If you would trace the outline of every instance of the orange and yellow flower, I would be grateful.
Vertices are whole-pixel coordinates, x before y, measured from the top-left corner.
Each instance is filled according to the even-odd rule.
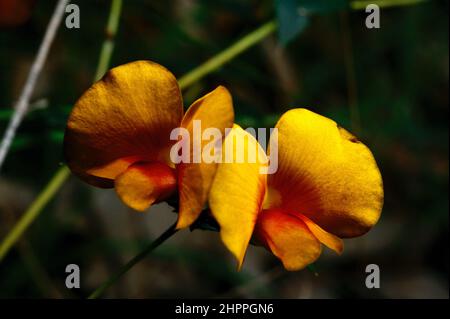
[[[170,139],[170,132],[179,126],[191,131],[193,120],[201,120],[203,128],[219,128],[224,136],[224,129],[233,126],[234,116],[231,96],[227,90],[221,86],[193,103],[184,115],[181,91],[173,74],[163,67],[150,61],[138,61],[114,68],[85,92],[76,103],[68,121],[64,140],[66,161],[71,170],[84,181],[92,185],[105,188],[114,188],[123,202],[135,210],[142,211],[148,208],[152,204],[166,199],[178,190],[179,208],[178,228],[187,227],[198,217],[206,201],[218,165],[214,163],[186,163],[174,164],[170,159],[170,150],[175,141]]]
[[[75,105],[68,121],[65,137],[65,156],[70,169],[85,182],[98,187],[114,188],[123,202],[135,210],[144,211],[154,203],[164,200],[177,193],[179,200],[179,214],[177,229],[189,226],[199,217],[208,199],[211,212],[219,224],[221,237],[226,247],[233,253],[241,267],[251,237],[279,257],[287,270],[298,270],[315,261],[321,254],[322,244],[339,253],[343,250],[342,238],[361,236],[372,228],[379,219],[383,202],[383,189],[381,175],[370,150],[352,135],[329,119],[304,109],[293,109],[284,114],[276,125],[277,137],[271,145],[273,152],[277,151],[278,169],[272,174],[262,173],[262,168],[267,168],[271,150],[266,155],[254,137],[233,123],[234,115],[231,96],[227,90],[221,86],[193,103],[184,115],[180,89],[174,75],[163,67],[150,61],[138,61],[114,68],[84,93]],[[174,128],[184,128],[192,137],[196,120],[201,121],[202,132],[210,128],[219,129],[222,135],[194,146],[194,140],[188,139],[189,149],[224,142],[225,151],[230,149],[234,158],[230,161],[227,152],[223,153],[227,158],[220,164],[192,160],[179,163],[172,162],[170,154],[176,141],[171,139]],[[224,140],[220,140],[230,127],[234,127]],[[235,143],[235,139],[241,139],[240,148]]]
[[[383,191],[382,180],[378,167],[370,150],[350,133],[337,125],[334,121],[304,109],[294,109],[285,113],[280,119],[276,126],[278,130],[278,141],[276,145],[278,152],[278,170],[272,175],[260,174],[260,169],[266,164],[266,159],[259,157],[258,161],[223,163],[219,165],[210,193],[209,203],[212,214],[220,226],[221,237],[223,242],[236,258],[241,268],[249,242],[252,237],[279,258],[287,270],[300,270],[320,257],[322,244],[339,253],[343,250],[342,238],[356,237],[362,235],[372,228],[379,219],[383,202]],[[246,140],[245,149],[236,151],[263,152],[257,141],[249,134],[236,125],[232,133],[226,137],[224,144],[230,143],[233,136],[243,136]]]

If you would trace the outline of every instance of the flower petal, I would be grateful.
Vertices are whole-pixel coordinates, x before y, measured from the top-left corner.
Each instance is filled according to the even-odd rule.
[[[337,253],[340,254],[343,252],[344,245],[342,239],[332,234],[327,232],[304,215],[299,214],[295,216],[298,216],[303,221],[314,236],[323,244]]]
[[[182,122],[182,126],[187,129],[191,136],[190,143],[190,149],[200,155],[206,144],[212,143],[220,146],[225,135],[225,128],[232,128],[234,120],[234,113],[231,95],[225,87],[219,85],[219,87],[193,103],[187,111]],[[179,196],[180,201],[179,206],[179,216],[177,224],[177,228],[182,228],[190,226],[197,218],[200,214],[206,202],[217,167],[217,162],[207,163],[202,157],[200,163],[194,163],[193,158],[194,154],[190,154],[191,163],[181,163],[177,165]],[[198,136],[199,140],[197,142],[193,142],[197,135],[193,133],[194,129],[194,121],[198,121],[195,126],[201,123],[200,128],[197,133],[202,134],[208,129],[212,128],[220,130],[220,136],[213,136],[207,140],[202,140],[202,135]]]
[[[119,175],[115,180],[115,188],[118,195],[123,202],[130,207],[138,211],[144,211],[154,203],[167,198],[176,190],[176,179],[174,170],[165,164],[161,163],[138,162],[132,165],[124,172]]]
[[[225,245],[237,259],[239,268],[241,267],[247,247],[253,232],[255,223],[263,201],[266,187],[266,174],[260,174],[260,169],[264,166],[259,159],[257,152],[265,157],[265,153],[253,136],[248,133],[238,126],[236,124],[225,139],[223,149],[224,155],[229,162],[224,162],[219,165],[212,186],[209,197],[209,203],[212,214],[220,226],[220,230],[221,238]],[[233,148],[233,140],[241,139],[243,147],[239,147],[237,142]],[[250,154],[257,159],[253,164],[245,154]],[[239,155],[243,155],[245,161],[239,162]],[[233,150],[233,154],[229,154],[229,150]]]
[[[321,255],[321,244],[303,221],[303,220],[280,210],[275,209],[273,210],[263,210],[258,218],[255,230],[255,235],[258,240],[276,256],[281,260],[285,268],[291,271],[300,270],[312,263]]]
[[[372,154],[369,149],[352,135],[329,119],[304,109],[293,109],[284,114],[276,125],[278,129],[278,169],[276,173],[269,176],[268,183],[270,188],[276,189],[273,193],[278,195],[278,201],[283,209],[287,211],[296,211],[306,216],[325,230],[340,237],[353,237],[361,235],[368,231],[378,220],[381,212],[383,201],[383,191],[381,175]]]
[[[105,179],[113,179],[127,168],[130,163],[129,159],[151,161],[156,160],[165,161],[171,144],[170,137],[171,130],[180,125],[183,113],[181,93],[175,78],[167,69],[155,63],[148,61],[137,61],[111,69],[103,78],[86,91],[76,103],[68,120],[65,137],[65,156],[68,164],[72,171],[87,182],[96,185],[95,176]]]

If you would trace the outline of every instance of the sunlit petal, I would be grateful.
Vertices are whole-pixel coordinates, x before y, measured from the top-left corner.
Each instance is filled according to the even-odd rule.
[[[236,258],[238,262],[238,267],[241,267],[247,247],[253,232],[255,223],[263,201],[266,187],[266,175],[260,174],[260,170],[263,165],[258,159],[257,152],[264,153],[255,138],[236,125],[227,136],[224,143],[224,157],[228,156],[226,155],[227,150],[233,150],[232,155],[228,154],[229,163],[220,163],[211,189],[209,202],[212,213],[214,217],[220,225],[220,230],[221,238],[225,245],[232,253]],[[241,139],[243,147],[228,147],[234,145],[233,140]],[[257,159],[252,163],[247,159],[253,157]],[[239,163],[239,158],[242,154],[244,161]],[[240,145],[237,142],[234,146]]]
[[[268,184],[280,198],[276,198],[279,206],[288,211],[295,211],[306,216],[325,230],[340,237],[352,237],[361,235],[368,231],[378,220],[380,215],[383,201],[383,191],[381,175],[372,154],[369,149],[352,135],[329,119],[304,109],[293,109],[283,115],[276,126],[278,130],[278,171],[273,175],[269,176]]]
[[[129,166],[128,159],[135,158],[148,161],[155,160],[164,160],[168,158],[167,153],[173,141],[170,141],[170,131],[181,123],[183,114],[181,93],[175,78],[167,69],[155,63],[148,61],[139,61],[115,67],[84,93],[74,106],[67,125],[64,144],[67,163],[73,172],[89,183],[96,184],[90,176],[96,176],[113,179]]]
[[[187,129],[191,137],[190,142],[190,163],[181,163],[177,165],[179,197],[180,201],[177,228],[181,228],[189,226],[195,221],[201,212],[206,202],[216,170],[217,166],[216,162],[208,163],[202,157],[202,151],[206,144],[211,143],[217,145],[221,144],[225,135],[225,128],[232,128],[234,120],[234,113],[231,95],[225,87],[220,86],[213,91],[193,103],[186,113],[182,122],[182,126]],[[202,141],[202,135],[206,130],[211,128],[220,130],[220,136],[208,138]],[[194,156],[200,159],[200,163],[194,163]],[[194,127],[199,132],[194,133]],[[193,139],[198,138],[196,142]]]

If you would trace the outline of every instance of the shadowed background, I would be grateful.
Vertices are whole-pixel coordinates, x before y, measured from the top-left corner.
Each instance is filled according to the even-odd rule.
[[[381,10],[381,30],[367,30],[364,11],[331,13],[314,17],[309,26],[294,40],[284,47],[272,35],[184,91],[185,106],[219,85],[225,85],[233,95],[237,123],[244,127],[273,127],[281,114],[290,108],[305,107],[331,118],[360,137],[373,151],[383,176],[385,188],[385,205],[379,223],[365,236],[345,241],[345,252],[340,258],[327,249],[314,266],[318,276],[311,271],[286,272],[273,255],[259,247],[250,246],[242,272],[235,271],[235,262],[221,243],[217,233],[185,230],[177,234],[130,271],[106,293],[105,297],[266,297],[289,298],[448,298],[448,18],[448,1],[432,1],[419,5]],[[168,204],[153,206],[148,213],[134,213],[119,201],[113,190],[95,189],[71,177],[0,265],[0,297],[85,297],[177,219]],[[71,1],[79,5],[81,13],[81,29],[60,28],[32,97],[32,109],[20,129],[0,174],[0,241],[4,237],[62,162],[62,142],[65,124],[73,103],[90,85],[96,69],[110,4],[107,0]],[[155,1],[125,0],[111,66],[142,59],[157,61],[180,77],[274,16],[273,1],[240,0],[183,0]],[[2,135],[12,113],[11,107],[18,97],[55,5],[55,1],[26,0],[14,15],[0,12],[0,131]],[[81,289],[68,290],[64,285],[66,264],[78,264],[81,269]],[[365,288],[365,267],[373,262],[381,268],[381,289]]]

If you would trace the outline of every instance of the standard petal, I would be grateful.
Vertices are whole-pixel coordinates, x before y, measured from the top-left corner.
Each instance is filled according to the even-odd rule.
[[[182,228],[190,226],[197,218],[200,214],[206,202],[217,167],[217,163],[213,162],[208,164],[202,156],[202,151],[207,144],[212,144],[220,146],[225,135],[225,128],[232,128],[234,120],[234,113],[231,95],[225,87],[219,85],[219,87],[193,103],[187,111],[182,122],[182,126],[187,129],[190,135],[190,163],[181,163],[177,165],[178,174],[179,204],[179,215],[177,228]],[[220,135],[212,135],[203,140],[201,135],[211,129],[216,130]],[[200,163],[194,163],[194,155],[197,151],[197,159],[200,158]],[[197,138],[196,142],[193,140]]]
[[[288,211],[294,211],[306,216],[325,230],[341,237],[353,237],[361,235],[368,231],[378,220],[381,212],[383,201],[383,189],[381,175],[373,156],[369,149],[352,135],[329,119],[304,109],[293,109],[283,115],[276,126],[278,130],[278,169],[276,173],[269,176],[268,183],[276,205]]]
[[[173,143],[170,139],[170,133],[172,129],[180,125],[183,114],[181,93],[175,78],[167,69],[155,63],[148,61],[137,61],[111,69],[103,78],[86,91],[76,103],[68,120],[64,143],[66,160],[72,171],[87,182],[96,185],[95,176],[105,179],[113,179],[137,159],[147,161],[157,160],[164,161],[168,158],[168,150]]]
[[[168,198],[176,189],[176,178],[174,169],[162,163],[153,163],[139,162],[132,165],[124,172],[119,175],[115,180],[115,188],[118,195],[123,202],[130,207],[138,211],[144,211],[154,203]]]
[[[219,164],[211,189],[209,197],[209,203],[212,214],[220,226],[220,230],[221,238],[225,245],[237,259],[239,268],[241,267],[247,247],[253,232],[255,223],[263,201],[266,187],[266,175],[261,173],[261,169],[264,165],[257,154],[253,153],[259,152],[265,156],[264,152],[254,137],[236,125],[225,139],[223,149],[224,160],[229,161]],[[240,139],[243,146],[239,147],[237,142],[233,148],[233,140]],[[248,160],[252,157],[256,157],[256,161]],[[245,161],[240,161],[239,156],[242,156]],[[230,154],[229,149],[235,150]],[[251,155],[246,157],[245,153]]]
[[[302,219],[279,210],[263,210],[259,216],[255,230],[256,239],[262,243],[267,248],[277,257],[281,260],[285,268],[291,271],[300,270],[312,263],[321,255],[321,245],[319,241],[309,229]]]

